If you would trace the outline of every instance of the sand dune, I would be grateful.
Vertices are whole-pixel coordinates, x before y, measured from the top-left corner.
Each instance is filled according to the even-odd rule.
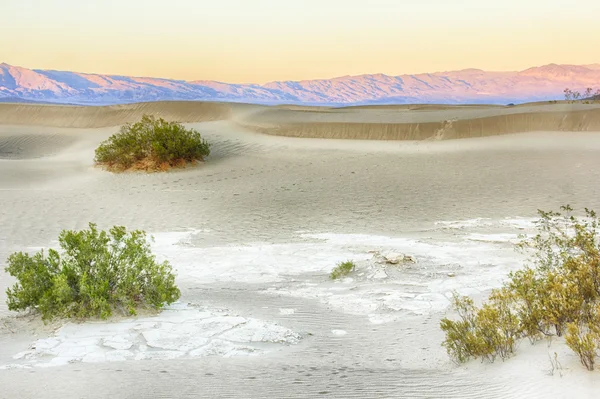
[[[227,119],[231,112],[231,107],[227,104],[203,102],[151,102],[122,105],[90,107],[78,106],[46,105],[14,104],[0,104],[0,124],[15,125],[32,125],[58,127],[87,128],[94,128],[114,126],[139,120],[143,114],[150,114],[170,120],[177,120],[183,122],[200,122]]]
[[[333,122],[281,123],[272,125],[246,124],[242,125],[262,133],[292,137],[347,139],[395,140],[458,139],[540,131],[600,131],[600,109],[594,111],[517,113],[480,118],[452,120],[452,119],[435,122],[407,123],[353,123]]]
[[[115,126],[138,120],[144,113],[186,123],[229,120],[246,129],[261,133],[290,137],[381,140],[415,140],[468,138],[539,131],[600,131],[600,105],[536,103],[511,107],[476,105],[455,106],[427,105],[372,106],[340,108],[285,106],[270,107],[244,104],[197,102],[156,102],[100,107],[91,107],[15,104],[0,104],[0,123],[12,125],[34,125],[56,127],[95,128]]]
[[[520,234],[529,231],[537,209],[556,209],[563,204],[600,210],[600,162],[600,132],[582,132],[598,128],[599,106],[540,104],[511,107],[465,106],[416,106],[339,108],[167,102],[104,107],[80,107],[1,104],[0,112],[0,398],[201,397],[239,397],[364,398],[368,397],[455,398],[592,397],[599,383],[598,373],[587,373],[561,342],[521,345],[515,358],[490,365],[475,361],[460,367],[452,364],[440,344],[443,336],[439,328],[452,289],[481,297],[521,264],[510,243]],[[55,246],[60,230],[85,228],[90,221],[104,228],[119,224],[154,234],[153,250],[176,267],[183,300],[212,318],[207,323],[186,315],[186,326],[169,310],[136,333],[130,323],[84,323],[57,331],[30,318],[16,318],[7,310],[5,289],[14,282],[3,270],[9,253]],[[93,167],[94,149],[122,123],[138,119],[145,112],[188,123],[212,143],[212,154],[203,166],[166,173],[111,174]],[[391,268],[377,263],[371,251],[408,253],[417,259],[410,267]],[[349,280],[332,283],[327,276],[336,262],[353,258],[358,268]],[[148,348],[140,336],[161,338],[167,328],[172,340],[184,340],[174,349]],[[223,329],[230,320],[255,321],[245,330],[214,337],[206,332]],[[564,368],[564,378],[548,376],[548,354],[556,351]],[[275,331],[302,336],[298,344],[287,345]],[[202,345],[206,339],[191,339],[200,334],[213,343],[184,354],[179,346]],[[381,140],[314,140],[307,137],[374,138]],[[110,348],[130,344],[132,348],[115,353]],[[482,136],[491,137],[456,140],[427,140]],[[545,129],[553,132],[505,134]],[[253,356],[229,357],[240,350]],[[381,141],[390,138],[422,141]],[[250,336],[260,338],[250,346]]]
[[[483,106],[430,106],[410,107],[404,106],[390,107],[342,108],[325,112],[272,109],[266,109],[236,120],[240,125],[262,133],[293,137],[347,139],[392,140],[414,140],[467,138],[539,131],[600,131],[600,106],[577,106],[562,104],[550,105],[540,105],[513,107]]]

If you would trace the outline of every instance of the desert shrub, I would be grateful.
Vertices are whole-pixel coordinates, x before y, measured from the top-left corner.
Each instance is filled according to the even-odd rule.
[[[75,231],[62,231],[59,237],[61,253],[51,248],[46,255],[43,250],[31,256],[20,251],[9,256],[6,271],[17,279],[17,283],[7,290],[7,302],[9,310],[39,310],[44,320],[56,317],[77,318],[95,317],[108,318],[116,308],[128,314],[134,314],[139,307],[147,306],[159,310],[165,303],[169,304],[179,299],[180,291],[175,285],[175,277],[168,262],[158,263],[151,252],[149,243],[143,230],[127,232],[125,228],[117,226],[112,228],[107,232],[98,230],[95,224],[89,223],[89,230]]]
[[[95,163],[105,166],[110,170],[116,171],[131,169],[158,170],[165,170],[171,167],[181,167],[187,164],[202,160],[210,154],[210,146],[195,129],[186,129],[182,124],[175,122],[168,122],[161,118],[156,119],[152,116],[144,115],[138,123],[123,125],[118,133],[111,136],[98,147],[95,152]]]
[[[566,101],[570,103],[574,103],[580,100],[585,104],[592,104],[600,101],[600,89],[595,90],[592,88],[588,88],[582,93],[577,91],[573,91],[568,88],[564,89],[564,96]]]
[[[514,309],[521,324],[521,328],[524,335],[528,337],[533,344],[540,336],[546,332],[548,327],[543,325],[542,314],[542,305],[539,300],[541,292],[544,288],[542,282],[536,277],[535,270],[528,268],[509,274],[509,280],[506,285],[516,299],[513,303]]]
[[[566,342],[570,349],[574,351],[579,357],[581,362],[588,370],[593,371],[595,366],[595,359],[598,355],[598,351],[600,348],[600,333],[597,325],[582,325],[578,323],[570,323],[567,328]]]
[[[344,261],[346,262],[341,262],[337,264],[337,265],[332,271],[330,274],[330,278],[333,279],[337,279],[341,277],[346,276],[352,272],[355,268],[355,264],[351,261]]]
[[[600,222],[595,212],[586,209],[584,218],[577,218],[571,215],[572,209],[567,206],[560,209],[564,213],[539,211],[540,218],[537,222],[538,233],[533,237],[522,241],[517,248],[531,253],[531,266],[510,274],[502,289],[495,290],[481,308],[476,308],[468,298],[454,298],[452,304],[459,311],[460,321],[442,319],[440,326],[447,336],[443,344],[452,358],[460,363],[475,357],[493,361],[497,355],[504,359],[513,352],[517,342],[526,336],[532,342],[544,336],[566,336],[567,345],[578,354],[582,362],[588,369],[592,369],[600,346],[600,240],[598,236]],[[463,316],[468,309],[468,318]]]
[[[457,362],[462,363],[482,355],[480,339],[476,334],[477,323],[476,322],[476,309],[472,299],[468,297],[458,295],[454,292],[452,300],[452,307],[458,313],[460,320],[455,321],[445,318],[441,322],[441,328],[446,334],[446,338],[442,345],[446,348],[450,356]]]
[[[493,290],[488,302],[482,306],[478,313],[478,317],[477,321],[483,336],[488,337],[487,341],[495,356],[499,356],[503,360],[509,357],[513,353],[518,342],[522,337],[522,329],[518,314],[514,307],[514,297],[512,292],[505,288]]]
[[[472,299],[453,294],[452,304],[454,309],[458,314],[461,320],[455,321],[446,318],[441,320],[441,328],[446,334],[446,338],[442,345],[446,348],[450,356],[458,363],[462,363],[474,358],[481,358],[493,362],[498,356],[504,360],[514,352],[515,347],[522,335],[519,320],[511,305],[510,292],[504,290],[494,290],[489,301],[480,308],[475,307]]]

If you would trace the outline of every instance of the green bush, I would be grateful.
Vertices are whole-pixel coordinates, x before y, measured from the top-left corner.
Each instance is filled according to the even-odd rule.
[[[566,343],[580,357],[582,364],[592,371],[600,346],[600,240],[599,233],[600,221],[595,212],[586,209],[585,218],[579,219],[570,215],[572,209],[567,206],[561,208],[566,214],[540,211],[540,218],[537,224],[538,232],[533,238],[522,241],[518,246],[523,251],[533,251],[533,266],[510,274],[508,280],[501,289],[494,290],[488,300],[478,310],[469,298],[455,297],[452,303],[461,320],[442,319],[440,326],[447,336],[443,344],[452,358],[461,363],[472,358],[481,358],[493,361],[497,355],[504,359],[513,351],[519,339],[528,338],[532,343],[544,336],[565,336]]]
[[[161,118],[157,119],[145,114],[139,122],[122,126],[119,132],[111,136],[98,147],[95,152],[95,162],[115,171],[131,169],[158,170],[165,170],[171,167],[181,167],[187,164],[202,160],[210,154],[210,146],[195,129],[186,129],[182,124],[175,122],[168,122]]]
[[[355,264],[351,261],[347,261],[345,262],[341,262],[334,268],[330,274],[330,278],[333,279],[337,279],[341,277],[346,276],[352,272],[355,268]]]
[[[108,318],[115,309],[133,315],[139,307],[147,306],[159,310],[165,303],[170,304],[179,299],[180,291],[175,285],[175,277],[168,262],[158,263],[152,254],[145,233],[140,231],[127,232],[124,227],[117,226],[107,231],[99,231],[95,224],[89,223],[89,230],[75,231],[62,231],[59,237],[59,242],[62,252],[50,249],[46,255],[42,250],[32,256],[22,252],[10,254],[6,271],[17,279],[17,283],[7,290],[7,302],[9,310],[39,310],[44,320],[56,317],[77,318],[95,317]]]

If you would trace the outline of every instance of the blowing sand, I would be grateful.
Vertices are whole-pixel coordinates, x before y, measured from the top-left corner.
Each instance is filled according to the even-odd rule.
[[[200,397],[404,397],[453,398],[594,397],[600,382],[599,372],[587,373],[562,342],[521,343],[517,355],[504,363],[453,365],[440,345],[439,319],[445,316],[452,289],[481,299],[524,261],[511,247],[519,234],[530,233],[537,208],[554,209],[563,204],[600,210],[600,106],[556,104],[492,107],[397,106],[337,109],[170,102],[104,107],[73,107],[0,104],[0,268],[9,253],[56,246],[56,237],[62,229],[84,228],[90,220],[105,228],[117,224],[154,233],[154,252],[174,265],[182,292],[181,301],[159,315],[104,322],[44,326],[35,319],[8,314],[4,291],[13,281],[0,272],[0,398]],[[93,149],[123,123],[137,120],[144,112],[184,122],[202,132],[213,145],[213,153],[202,167],[161,174],[130,173],[114,175],[92,167]],[[343,281],[331,282],[327,275],[338,261],[355,260],[358,269]],[[394,266],[381,263],[378,255],[393,252],[411,255],[417,262]],[[550,376],[550,356],[556,351],[563,368]]]

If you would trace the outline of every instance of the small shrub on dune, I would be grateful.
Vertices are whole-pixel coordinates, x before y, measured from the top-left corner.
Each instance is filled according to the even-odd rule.
[[[440,324],[442,331],[446,333],[446,338],[442,345],[446,348],[452,359],[459,363],[465,362],[472,358],[475,358],[481,355],[480,343],[476,333],[477,324],[476,321],[476,309],[472,299],[468,297],[460,296],[455,293],[452,299],[452,307],[458,313],[460,320],[442,319]]]
[[[457,321],[446,319],[441,320],[441,328],[446,334],[446,338],[443,344],[453,359],[458,363],[462,363],[474,358],[481,358],[492,362],[498,357],[504,360],[513,353],[521,335],[521,328],[516,314],[510,305],[510,294],[505,290],[494,290],[490,300],[479,309],[475,307],[472,299],[454,294],[452,302],[453,307],[458,313],[461,320]]]
[[[596,91],[592,88],[588,88],[582,93],[577,91],[573,91],[568,88],[564,89],[564,96],[566,101],[570,103],[575,103],[580,101],[584,104],[592,104],[597,103],[600,99],[600,89],[596,89]]]
[[[454,296],[452,304],[459,316],[459,320],[442,319],[440,326],[447,336],[443,344],[452,358],[458,362],[464,362],[473,358],[480,358],[492,361],[499,355],[503,360],[512,353],[519,340],[528,338],[532,343],[544,336],[565,336],[565,342],[578,356],[585,367],[592,371],[600,350],[600,240],[599,233],[600,221],[595,212],[586,209],[585,218],[579,219],[570,215],[572,209],[567,206],[562,208],[566,215],[556,212],[540,212],[540,219],[537,223],[538,233],[533,238],[525,240],[518,245],[522,250],[533,250],[533,266],[510,274],[508,280],[501,289],[495,290],[481,308],[475,307],[471,298]]]
[[[582,325],[579,323],[570,323],[567,327],[566,342],[570,349],[574,351],[579,357],[580,361],[588,370],[593,371],[595,366],[595,361],[600,349],[600,336],[599,325],[595,323],[593,324],[586,323]]]
[[[119,132],[100,144],[95,153],[95,162],[113,171],[135,170],[158,171],[163,171],[173,167],[184,167],[197,161],[201,161],[210,154],[210,146],[195,129],[186,129],[182,124],[175,122],[168,122],[161,118],[157,119],[145,114],[139,122],[122,126]]]
[[[17,279],[17,283],[7,290],[7,302],[9,310],[38,310],[44,320],[56,317],[77,318],[97,317],[108,318],[114,310],[120,310],[127,314],[135,314],[137,308],[146,307],[158,309],[177,300],[181,293],[175,285],[175,277],[168,262],[158,263],[152,254],[145,233],[141,231],[127,232],[124,227],[114,227],[107,232],[98,230],[95,224],[90,223],[89,230],[75,231],[62,231],[59,237],[59,242],[62,252],[50,249],[47,254],[41,251],[32,256],[21,252],[10,255],[6,269],[9,274]]]
[[[347,261],[345,262],[341,262],[334,268],[330,274],[330,278],[335,280],[348,275],[355,269],[355,264],[351,261]]]

